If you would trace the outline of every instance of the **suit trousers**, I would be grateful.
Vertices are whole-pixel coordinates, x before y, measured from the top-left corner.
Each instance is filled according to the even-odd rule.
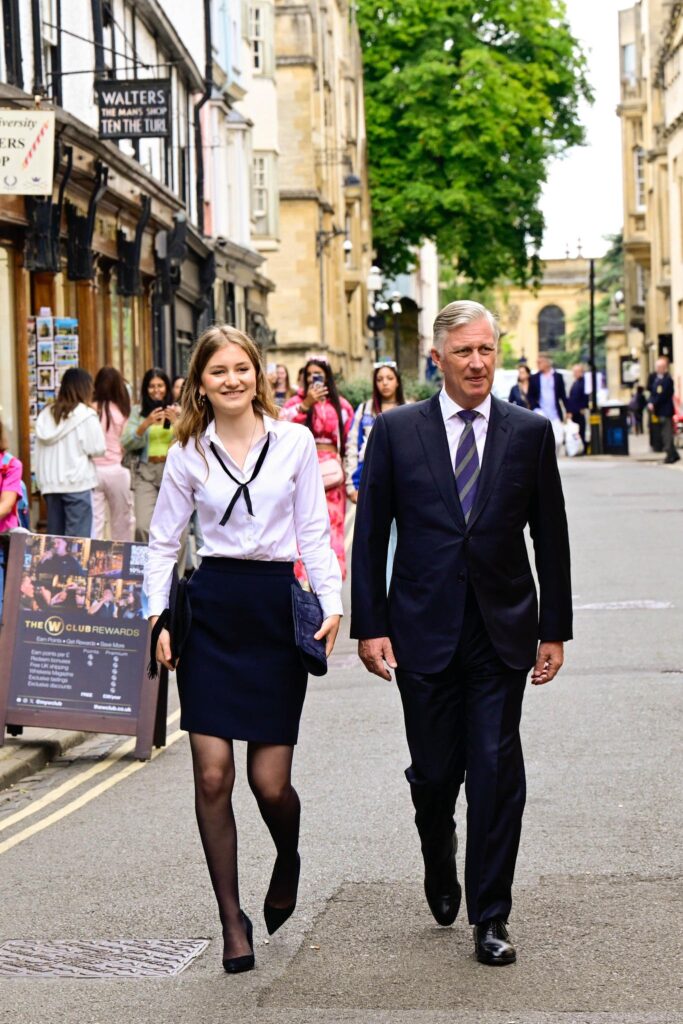
[[[407,738],[412,762],[406,773],[416,811],[415,820],[426,857],[431,849],[438,851],[453,833],[455,806],[460,786],[464,779],[467,804],[467,843],[465,863],[465,891],[469,922],[475,924],[497,917],[508,918],[512,902],[511,892],[526,794],[525,774],[519,727],[523,695],[528,672],[510,669],[497,655],[489,639],[473,590],[468,588],[461,640],[450,664],[440,673],[426,674],[396,670],[397,681],[403,705]]]

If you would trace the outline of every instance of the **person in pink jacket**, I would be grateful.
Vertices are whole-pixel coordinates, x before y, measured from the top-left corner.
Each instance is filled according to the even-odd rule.
[[[108,511],[110,539],[117,541],[130,541],[134,540],[135,522],[131,485],[130,470],[121,464],[122,455],[121,436],[131,410],[130,397],[122,375],[115,367],[105,366],[97,372],[94,387],[94,398],[106,444],[105,455],[93,459],[97,474],[98,484],[93,493],[93,537],[104,539],[105,518]]]
[[[343,579],[346,577],[345,528],[346,499],[345,474],[344,470],[346,443],[354,413],[352,406],[344,397],[339,395],[330,365],[322,358],[308,359],[305,368],[305,388],[303,396],[297,395],[288,400],[282,408],[281,418],[308,426],[315,439],[318,459],[324,486],[331,527],[331,542],[338,559]],[[294,569],[298,578],[306,578],[303,567],[299,561]]]
[[[22,495],[22,485],[23,466],[21,461],[9,452],[2,422],[0,420],[0,532],[4,532],[17,527],[19,523],[17,504]]]

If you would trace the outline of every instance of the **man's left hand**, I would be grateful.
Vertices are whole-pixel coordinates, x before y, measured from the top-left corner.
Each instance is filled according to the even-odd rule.
[[[530,679],[533,685],[541,685],[551,681],[556,676],[563,664],[564,658],[564,642],[540,642],[536,662]]]

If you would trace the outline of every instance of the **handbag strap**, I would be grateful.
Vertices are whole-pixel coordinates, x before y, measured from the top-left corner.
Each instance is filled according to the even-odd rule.
[[[268,434],[249,481],[241,482],[233,475],[225,464],[212,441],[210,443],[210,447],[214,455],[225,472],[233,482],[238,485],[235,493],[220,521],[221,527],[227,523],[240,496],[243,492],[249,516],[255,516],[248,487],[257,477],[264,463],[270,445],[270,438]]]

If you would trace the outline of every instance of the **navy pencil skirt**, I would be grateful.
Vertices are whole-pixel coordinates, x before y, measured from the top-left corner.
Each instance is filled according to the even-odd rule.
[[[295,644],[291,590],[295,578],[292,563],[215,558],[205,558],[188,583],[193,622],[176,669],[181,707],[181,728],[188,731],[225,738],[273,744],[295,745],[307,684],[307,675]]]

